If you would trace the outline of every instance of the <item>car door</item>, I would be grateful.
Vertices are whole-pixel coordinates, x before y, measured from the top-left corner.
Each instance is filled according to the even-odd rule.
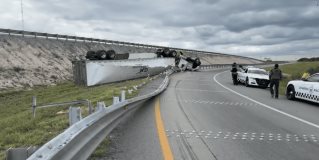
[[[307,79],[307,81],[309,88],[309,95],[310,95],[307,99],[314,102],[319,102],[319,74],[315,74],[311,76]]]
[[[238,78],[240,82],[244,82],[243,79],[244,70],[240,68],[239,67],[237,74],[238,72]]]

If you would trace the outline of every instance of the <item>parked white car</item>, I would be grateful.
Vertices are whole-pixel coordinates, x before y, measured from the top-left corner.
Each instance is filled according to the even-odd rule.
[[[310,77],[304,80],[293,80],[288,82],[286,90],[286,95],[288,99],[292,100],[296,98],[297,98],[313,102],[318,103],[319,103],[319,73],[317,73],[310,76]]]
[[[238,72],[238,80],[239,82],[244,84],[248,87],[249,86],[256,86],[264,88],[267,88],[270,82],[269,79],[269,75],[267,71],[263,69],[259,68],[252,67],[249,67],[245,68],[240,68]]]

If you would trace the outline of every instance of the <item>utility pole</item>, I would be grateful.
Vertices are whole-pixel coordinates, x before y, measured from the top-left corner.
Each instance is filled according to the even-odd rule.
[[[20,5],[21,3],[21,21],[22,29],[24,32],[24,20],[23,7],[23,1],[21,0],[20,3],[21,1]]]

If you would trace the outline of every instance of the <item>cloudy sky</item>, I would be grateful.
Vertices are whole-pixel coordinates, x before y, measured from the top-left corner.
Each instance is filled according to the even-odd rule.
[[[52,0],[23,0],[24,24],[24,29],[30,31],[44,32],[101,38],[106,39],[168,46],[209,51],[246,56],[262,59],[269,57],[275,60],[290,60],[302,57],[308,57],[319,56],[319,7],[316,0],[156,0]],[[22,29],[20,0],[1,0],[0,11],[0,28]]]

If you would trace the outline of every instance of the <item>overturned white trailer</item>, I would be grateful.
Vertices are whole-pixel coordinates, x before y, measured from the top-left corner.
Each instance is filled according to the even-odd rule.
[[[201,64],[199,58],[184,57],[182,53],[178,54],[177,51],[166,48],[162,49],[158,49],[155,53],[131,53],[133,54],[125,53],[118,54],[113,50],[108,50],[88,51],[86,55],[86,60],[74,61],[72,62],[73,66],[73,70],[74,80],[76,84],[81,85],[90,86],[114,82],[145,77],[155,75],[165,71],[166,70],[171,67],[175,67],[177,71],[178,70],[184,71],[185,70],[197,70]]]
[[[165,71],[169,68],[175,66],[175,58],[147,58],[145,59],[137,59],[115,60],[87,60],[73,61],[73,74],[75,83],[79,85],[91,86],[108,83],[133,79],[145,77],[155,75]]]

